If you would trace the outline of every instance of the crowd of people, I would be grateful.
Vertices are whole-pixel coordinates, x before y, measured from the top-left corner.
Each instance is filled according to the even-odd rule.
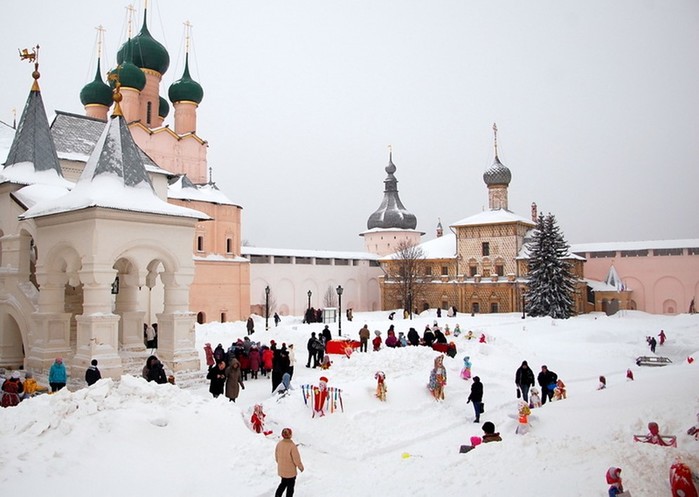
[[[290,387],[289,383],[293,376],[296,359],[294,345],[283,343],[279,347],[274,340],[269,341],[269,345],[253,341],[247,336],[232,343],[227,350],[219,343],[214,350],[209,342],[205,344],[204,349],[208,369],[207,378],[210,382],[209,392],[215,397],[224,394],[233,403],[238,396],[241,389],[245,389],[245,381],[271,376],[272,391],[285,390]]]

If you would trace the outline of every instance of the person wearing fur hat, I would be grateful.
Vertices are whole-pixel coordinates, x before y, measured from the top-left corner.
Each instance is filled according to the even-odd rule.
[[[85,380],[88,386],[92,385],[101,379],[101,373],[97,367],[98,363],[96,359],[91,360],[91,365],[86,371],[85,376]]]
[[[9,379],[4,382],[2,386],[2,396],[0,400],[0,405],[3,407],[7,407],[16,406],[20,403],[21,397],[20,397],[23,392],[23,385],[21,381],[19,371],[13,371]]]
[[[277,470],[281,481],[275,493],[275,497],[281,497],[286,490],[286,497],[293,497],[295,486],[297,471],[304,472],[304,468],[297,445],[292,441],[292,430],[289,428],[284,428],[281,433],[283,439],[277,443],[275,450],[275,460],[277,464]]]
[[[66,386],[67,380],[67,374],[65,366],[61,357],[57,357],[54,362],[51,366],[49,372],[49,383],[52,392],[56,392],[60,390]]]
[[[210,382],[209,392],[216,398],[223,394],[226,378],[226,361],[220,360],[217,365],[210,367],[207,376]]]

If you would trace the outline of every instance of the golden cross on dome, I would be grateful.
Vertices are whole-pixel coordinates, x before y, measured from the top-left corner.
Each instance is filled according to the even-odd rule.
[[[135,15],[136,9],[133,5],[134,4],[131,4],[126,7],[127,13],[127,37],[130,39],[132,36],[132,30],[133,16]]]
[[[496,158],[498,156],[497,143],[497,131],[498,131],[496,123],[493,124],[494,138],[494,144],[495,154]]]
[[[189,53],[190,42],[191,34],[191,28],[194,26],[190,23],[189,19],[183,23],[185,27],[185,53]]]
[[[103,45],[104,41],[104,34],[107,30],[101,25],[100,25],[95,28],[96,29],[98,33],[97,48],[97,54],[98,58],[101,58]]]

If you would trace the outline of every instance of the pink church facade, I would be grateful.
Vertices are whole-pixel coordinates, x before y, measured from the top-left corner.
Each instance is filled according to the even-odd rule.
[[[655,314],[673,314],[691,312],[690,308],[699,296],[699,239],[685,239],[641,242],[615,242],[572,245],[570,251],[586,258],[584,269],[584,277],[604,282],[613,266],[623,283],[624,290],[630,291],[629,309],[639,310]]]

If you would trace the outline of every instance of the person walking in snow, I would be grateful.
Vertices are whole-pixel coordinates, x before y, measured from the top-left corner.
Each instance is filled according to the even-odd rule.
[[[91,362],[91,366],[86,370],[85,375],[85,380],[88,386],[92,385],[101,379],[101,371],[97,368],[98,362],[95,358]]]
[[[666,339],[666,336],[663,329],[661,331],[658,336],[659,338],[659,343],[661,346],[665,344],[664,343]]]
[[[311,362],[313,362],[313,368],[317,367],[318,363],[316,342],[317,340],[315,332],[312,332],[310,337],[307,342],[308,361],[307,362],[306,367],[309,368],[311,367]]]
[[[556,386],[556,382],[558,378],[557,374],[555,372],[548,370],[547,365],[542,365],[541,370],[537,378],[537,380],[541,388],[542,404],[544,406],[547,400],[552,400],[554,390]]]
[[[247,335],[252,335],[254,332],[254,321],[252,317],[253,316],[249,316],[246,323]]]
[[[516,385],[519,390],[524,401],[528,403],[528,396],[530,388],[535,385],[535,379],[533,371],[529,367],[526,359],[516,371],[515,377],[515,381]]]
[[[61,357],[57,357],[54,362],[51,366],[49,372],[49,382],[52,392],[56,392],[60,390],[66,386],[67,380],[67,374],[65,366]]]
[[[225,370],[225,377],[226,381],[225,388],[225,395],[229,400],[229,401],[234,403],[239,394],[240,389],[246,389],[243,383],[241,370],[239,361],[233,357],[229,366]]]
[[[275,493],[275,497],[282,497],[286,490],[286,497],[293,497],[294,493],[297,471],[303,472],[305,469],[300,456],[297,445],[292,441],[292,430],[289,428],[284,428],[281,433],[282,435],[282,441],[278,442],[275,448],[275,459],[277,466],[278,476],[282,479]]]
[[[468,398],[467,403],[473,403],[474,410],[475,416],[474,422],[479,424],[480,420],[480,415],[483,411],[483,385],[480,380],[479,376],[474,376],[469,397]]]
[[[657,344],[655,337],[650,337],[650,338],[648,341],[651,353],[655,353],[656,348]]]
[[[210,385],[209,390],[215,399],[216,398],[223,394],[226,377],[226,363],[222,359],[217,365],[210,367],[207,376],[210,381]]]

